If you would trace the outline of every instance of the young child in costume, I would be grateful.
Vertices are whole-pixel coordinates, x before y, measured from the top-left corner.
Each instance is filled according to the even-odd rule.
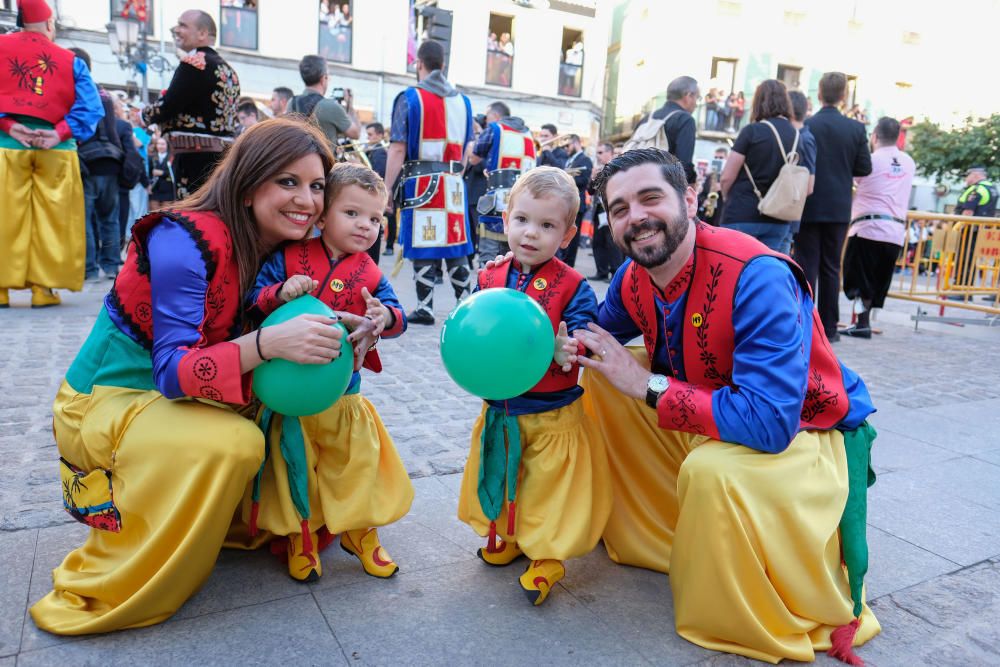
[[[514,260],[480,272],[477,288],[505,287],[522,290],[543,306],[557,335],[552,362],[543,379],[527,393],[506,401],[487,401],[473,428],[470,451],[461,486],[458,517],[489,540],[477,555],[490,566],[506,566],[523,554],[532,560],[518,581],[532,603],[539,606],[565,574],[564,560],[589,553],[599,541],[612,507],[612,496],[604,442],[599,431],[581,409],[577,357],[584,350],[568,334],[596,320],[598,300],[583,276],[554,256],[559,248],[567,245],[577,231],[574,222],[579,204],[578,191],[572,179],[562,170],[541,166],[522,175],[513,186],[503,218]]]
[[[312,581],[321,576],[320,541],[341,532],[341,548],[357,557],[368,575],[386,578],[399,569],[381,545],[375,528],[396,521],[408,512],[415,492],[396,449],[373,405],[360,394],[360,365],[378,373],[382,367],[375,346],[356,352],[355,372],[344,395],[330,408],[316,415],[297,418],[262,412],[261,425],[269,443],[267,457],[255,482],[250,517],[251,534],[259,527],[288,538],[288,571],[295,580]],[[251,314],[262,317],[303,294],[311,294],[335,310],[367,316],[376,323],[375,333],[387,338],[401,335],[407,323],[396,293],[366,252],[376,240],[387,198],[386,186],[375,172],[359,164],[337,163],[328,176],[325,213],[318,225],[322,235],[285,246],[266,261],[247,300]]]

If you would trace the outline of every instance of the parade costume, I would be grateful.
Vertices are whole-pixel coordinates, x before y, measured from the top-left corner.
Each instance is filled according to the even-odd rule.
[[[45,36],[31,31],[0,35],[0,155],[0,187],[8,196],[0,211],[0,244],[6,255],[0,266],[0,309],[9,305],[8,289],[32,288],[32,306],[58,305],[59,297],[50,291],[56,287],[79,291],[83,286],[86,237],[83,187],[76,151],[77,142],[90,137],[104,112],[86,64],[70,51],[55,44]],[[8,134],[18,122],[32,130],[56,130],[61,142],[50,149],[28,148]],[[24,2],[21,9],[27,23],[45,22],[52,14],[46,3]]]
[[[238,129],[237,106],[240,95],[239,79],[234,69],[211,47],[201,46],[182,59],[172,78],[169,86],[155,102],[143,110],[143,123],[158,125],[170,144],[180,198],[197,190],[208,177],[226,147],[232,143]]]
[[[230,340],[242,332],[238,269],[228,228],[214,212],[164,212],[148,215],[135,224],[128,256],[90,334],[67,373],[53,406],[55,438],[63,461],[63,502],[73,516],[93,527],[84,545],[70,553],[53,573],[54,589],[30,609],[38,627],[57,634],[89,634],[150,625],[166,620],[204,583],[215,563],[241,498],[264,457],[264,438],[254,423],[235,410],[250,399],[250,374],[241,374],[240,347]],[[109,491],[101,504],[79,484],[94,481],[95,473]]]
[[[437,69],[418,84],[403,91],[394,102],[391,138],[392,142],[405,142],[406,150],[398,185],[399,241],[402,247],[402,256],[413,261],[418,304],[414,311],[421,323],[433,323],[433,290],[440,261],[444,259],[457,300],[468,292],[470,271],[467,257],[473,252],[468,221],[465,183],[462,176],[464,148],[472,139],[472,114],[470,100],[453,88]]]
[[[369,575],[390,577],[397,569],[378,544],[378,537],[373,528],[397,521],[408,512],[415,492],[405,467],[374,406],[360,394],[360,374],[355,372],[345,393],[335,404],[320,414],[296,418],[263,412],[260,427],[268,434],[269,454],[254,486],[253,503],[249,512],[251,533],[258,526],[277,535],[289,536],[289,571],[295,579],[315,578],[321,574],[317,553],[319,530],[324,527],[331,534],[343,533],[341,547],[359,557]],[[285,280],[295,275],[306,275],[321,283],[312,294],[334,310],[364,316],[367,306],[360,290],[365,287],[391,311],[394,321],[381,335],[387,338],[402,335],[407,323],[391,285],[366,253],[354,253],[335,260],[320,236],[285,246],[266,261],[247,300],[253,315],[266,316],[283,303],[278,296]],[[363,367],[380,373],[382,364],[374,347],[367,353]]]
[[[600,373],[584,373],[584,410],[595,418],[608,442],[615,503],[604,537],[609,556],[617,562],[670,573],[678,634],[698,645],[766,661],[814,660],[814,652],[835,646],[839,658],[852,660],[851,645],[865,642],[881,630],[862,598],[862,578],[868,562],[864,536],[865,490],[875,480],[868,465],[873,431],[864,420],[875,410],[862,380],[836,359],[821,329],[804,276],[797,266],[746,235],[698,223],[693,254],[664,292],[654,287],[647,272],[630,260],[614,276],[598,322],[621,343],[642,334],[646,349],[634,355],[655,372],[670,376],[670,385],[651,410],[644,401],[624,398]]]
[[[534,167],[536,153],[533,137],[521,118],[505,117],[498,122],[490,123],[480,135],[473,152],[484,160],[487,183],[487,192],[474,203],[477,208],[479,223],[479,253],[483,263],[488,258],[506,254],[510,249],[501,214],[506,210],[511,189],[519,176]]]
[[[604,440],[595,423],[584,414],[580,400],[583,390],[577,385],[578,365],[567,373],[552,361],[543,379],[527,393],[506,401],[487,401],[473,428],[470,453],[464,470],[457,517],[489,540],[480,557],[489,564],[506,565],[523,552],[533,561],[520,581],[530,600],[539,605],[565,571],[560,561],[589,553],[599,541],[611,509],[612,496]],[[523,291],[543,306],[556,332],[562,320],[570,331],[584,328],[596,318],[596,295],[580,274],[554,257],[530,273],[523,273],[517,260],[480,272],[478,288],[506,287]]]

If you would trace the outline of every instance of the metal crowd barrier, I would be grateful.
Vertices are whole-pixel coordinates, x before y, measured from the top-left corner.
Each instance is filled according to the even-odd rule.
[[[1000,218],[987,218],[914,211],[909,211],[903,252],[897,263],[897,273],[888,296],[918,303],[917,314],[911,317],[917,327],[922,320],[956,324],[1000,325]],[[947,309],[958,309],[963,315],[946,314]],[[923,306],[937,306],[937,314]]]

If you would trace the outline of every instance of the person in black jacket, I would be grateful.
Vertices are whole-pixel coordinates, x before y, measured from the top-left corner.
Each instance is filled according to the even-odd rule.
[[[569,147],[570,155],[565,164],[565,169],[575,182],[579,191],[580,205],[576,219],[576,233],[567,246],[558,251],[557,256],[570,267],[574,267],[580,241],[581,227],[583,216],[586,210],[586,194],[593,170],[593,162],[583,151],[581,140],[579,136],[572,134],[568,136],[570,141]]]
[[[366,155],[373,170],[384,180],[388,154],[384,142],[385,128],[380,122],[374,122],[366,125],[367,147]],[[379,260],[379,252],[383,236],[386,238],[386,246],[383,254],[389,256],[393,254],[392,247],[395,241],[396,232],[394,215],[388,215],[387,228],[384,232],[382,227],[379,228],[377,240],[368,251],[369,256],[377,265]],[[389,192],[393,191],[391,184],[386,184]]]
[[[541,147],[537,160],[537,166],[552,166],[558,168],[564,168],[568,157],[566,150],[560,146],[554,146],[550,144],[558,135],[558,128],[554,125],[549,123],[541,126],[538,133],[538,141]]]
[[[659,109],[653,112],[652,117],[658,119],[667,119],[663,126],[663,131],[668,143],[667,150],[681,161],[689,184],[696,184],[697,176],[693,162],[693,157],[696,139],[696,126],[693,113],[700,98],[700,93],[697,80],[689,76],[680,76],[671,81],[667,88],[667,102]],[[640,120],[639,126],[648,120],[649,115]]]
[[[804,122],[815,138],[817,154],[814,191],[806,202],[800,229],[795,240],[794,259],[801,266],[813,288],[825,333],[831,342],[839,340],[837,325],[839,315],[840,261],[851,213],[853,177],[867,176],[873,171],[865,126],[840,114],[837,107],[844,99],[847,88],[847,77],[841,72],[829,72],[823,75],[819,83],[819,98],[824,107]]]
[[[149,189],[150,202],[149,209],[153,211],[168,205],[176,199],[176,192],[172,160],[166,139],[161,137],[155,141],[149,156],[149,170],[151,181]]]

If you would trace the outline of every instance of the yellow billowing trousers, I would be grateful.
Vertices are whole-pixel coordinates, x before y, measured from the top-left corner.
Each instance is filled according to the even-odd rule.
[[[0,288],[22,289],[30,285],[81,291],[84,279],[86,248],[84,195],[76,150],[57,149],[43,150],[0,148],[0,191],[4,196],[4,202],[0,209]]]
[[[676,629],[681,636],[703,647],[775,663],[782,659],[813,661],[815,652],[830,648],[830,631],[853,620],[847,574],[842,565],[838,527],[848,495],[848,471],[841,432],[802,431],[782,454],[770,454],[696,435],[660,429],[655,412],[643,402],[623,396],[598,372],[583,372],[584,410],[597,421],[607,440],[615,503],[603,538],[613,561],[668,573],[674,598]],[[880,625],[865,605],[854,644],[859,646],[880,632]],[[644,365],[649,365],[643,349],[632,351]]]
[[[579,399],[570,405],[552,411],[517,416],[522,439],[522,458],[516,496],[515,533],[512,537],[507,531],[509,506],[505,492],[503,506],[496,522],[497,532],[503,539],[515,542],[531,560],[552,559],[563,560],[587,554],[598,544],[611,511],[612,495],[604,441],[596,425],[584,413]],[[488,535],[490,521],[483,513],[477,494],[482,434],[486,409],[486,403],[473,428],[470,453],[465,467],[459,498],[458,517],[482,536]]]
[[[414,495],[414,489],[404,465],[374,406],[359,393],[343,395],[331,408],[319,414],[299,418],[305,443],[310,512],[309,522],[312,533],[325,525],[331,534],[363,528],[384,526],[401,518],[409,511]],[[272,443],[261,485],[258,526],[275,534],[284,536],[301,533],[301,521],[293,504],[287,474],[287,465],[278,446],[281,417],[272,421]],[[249,514],[249,504],[245,504],[245,519]]]
[[[153,625],[170,617],[207,579],[216,561],[238,504],[263,458],[263,436],[254,423],[225,406],[190,400],[168,400],[158,392],[95,385],[91,394],[80,394],[64,382],[53,405],[55,438],[62,458],[87,471],[98,467],[111,470],[114,500],[123,517],[121,533],[93,529],[83,546],[71,552],[53,572],[53,590],[31,608],[31,616],[40,628],[58,634],[77,635]]]

